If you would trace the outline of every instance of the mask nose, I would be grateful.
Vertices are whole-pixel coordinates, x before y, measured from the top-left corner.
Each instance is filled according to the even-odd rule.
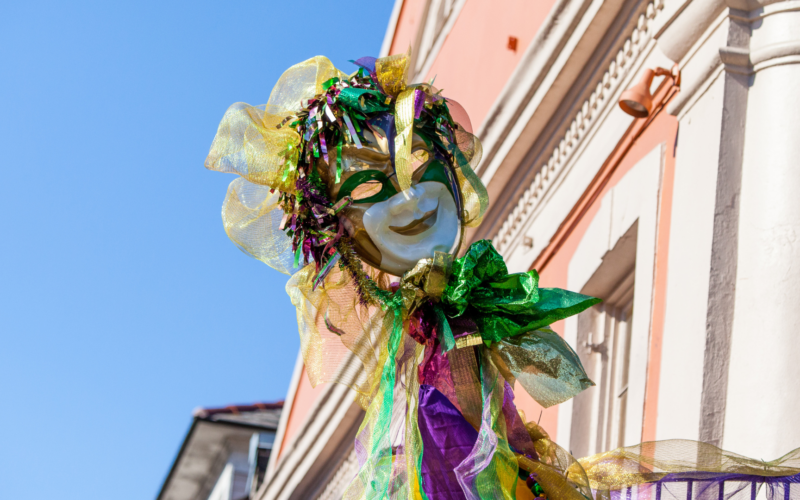
[[[423,212],[419,209],[419,204],[423,190],[415,186],[412,186],[391,198],[389,210],[392,215],[398,215],[404,212],[412,212],[415,217],[423,216]]]

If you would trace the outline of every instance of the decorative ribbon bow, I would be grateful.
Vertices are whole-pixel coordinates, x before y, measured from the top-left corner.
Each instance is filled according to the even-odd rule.
[[[493,362],[511,384],[518,381],[534,399],[545,407],[563,402],[593,384],[586,374],[577,355],[559,335],[545,327],[557,321],[579,313],[597,303],[600,299],[556,288],[539,288],[537,271],[509,274],[503,259],[488,240],[481,240],[471,245],[464,256],[453,261],[451,256],[438,252],[433,259],[425,259],[405,275],[392,299],[397,317],[401,308],[407,317],[427,304],[431,305],[439,325],[438,331],[444,352],[451,351],[457,344],[449,324],[450,319],[462,318],[475,324],[480,338]],[[459,345],[475,345],[464,336]]]
[[[431,259],[423,259],[413,269],[406,273],[392,300],[395,305],[401,305],[410,314],[431,299],[442,330],[445,351],[452,349],[455,344],[447,319],[464,316],[475,322],[482,339],[487,347],[504,339],[539,329],[580,312],[600,302],[600,299],[556,288],[538,288],[538,273],[534,270],[523,273],[510,274],[502,257],[495,249],[490,240],[481,240],[471,245],[464,256],[453,261],[452,256],[439,252]]]
[[[494,248],[490,240],[480,240],[470,246],[465,255],[453,263],[451,276],[441,297],[441,301],[445,314],[452,319],[466,314],[476,323],[484,343],[489,346],[504,339],[542,328],[555,322],[578,313],[600,302],[600,299],[556,288],[538,288],[538,273],[534,270],[523,273],[508,274],[508,269],[502,257]]]

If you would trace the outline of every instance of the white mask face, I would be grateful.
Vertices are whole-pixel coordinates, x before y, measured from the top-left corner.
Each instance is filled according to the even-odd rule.
[[[456,242],[459,230],[459,222],[455,201],[445,185],[439,182],[428,181],[417,184],[385,201],[373,205],[364,213],[363,222],[366,232],[381,252],[381,268],[398,276],[413,268],[419,260],[433,256],[435,251],[451,252]]]

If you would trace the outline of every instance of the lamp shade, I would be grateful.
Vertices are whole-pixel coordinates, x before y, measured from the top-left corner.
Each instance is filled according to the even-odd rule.
[[[623,92],[619,100],[619,104],[622,110],[626,113],[637,118],[644,118],[648,116],[652,110],[652,96],[650,92],[650,87],[655,74],[654,70],[646,69],[643,74],[640,80],[637,84]]]

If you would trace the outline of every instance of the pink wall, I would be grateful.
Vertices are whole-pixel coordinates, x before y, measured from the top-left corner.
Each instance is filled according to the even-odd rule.
[[[390,48],[389,54],[404,53],[413,42],[420,24],[421,24],[425,5],[425,0],[404,0],[398,19],[393,39]]]
[[[556,0],[505,0],[501,1],[467,0],[424,81],[428,81],[436,75],[435,87],[442,89],[444,95],[460,103],[467,111],[471,119],[473,130],[477,130],[554,4]],[[412,37],[407,38],[404,23],[418,22],[420,14],[404,16],[407,4],[410,11],[420,9],[421,0],[406,0],[399,20],[397,33],[390,54],[405,52]],[[508,39],[511,35],[518,39],[516,52],[507,49]]]
[[[319,384],[316,388],[312,387],[307,375],[305,367],[303,367],[296,392],[290,408],[285,408],[284,411],[290,411],[286,428],[284,432],[279,451],[279,458],[283,453],[286,445],[304,422],[307,415],[316,400],[325,388],[324,384]]]

